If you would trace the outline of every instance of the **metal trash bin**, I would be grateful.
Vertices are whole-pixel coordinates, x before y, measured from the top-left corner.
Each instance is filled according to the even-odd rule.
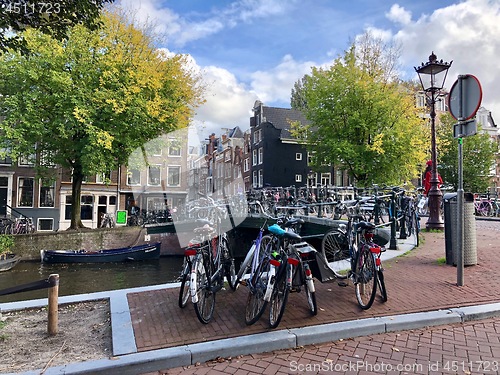
[[[446,264],[457,265],[458,253],[458,241],[457,236],[458,216],[457,193],[448,193],[443,196],[444,210],[445,238],[445,244]],[[473,194],[465,192],[464,197],[463,211],[464,223],[463,231],[464,235],[464,252],[463,256],[464,260],[464,266],[477,265],[477,249],[476,230]]]

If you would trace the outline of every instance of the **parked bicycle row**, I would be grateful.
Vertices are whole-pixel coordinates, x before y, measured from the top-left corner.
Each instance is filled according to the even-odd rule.
[[[19,234],[30,234],[35,232],[35,227],[32,218],[24,217],[13,218],[15,219],[6,218],[2,218],[0,222],[0,234],[14,235]]]
[[[488,217],[500,217],[500,198],[495,194],[474,194],[474,203],[475,215],[479,216]]]
[[[199,226],[194,231],[194,237],[186,248],[183,267],[180,277],[181,282],[178,303],[180,308],[185,308],[191,299],[198,319],[203,323],[208,324],[214,315],[216,293],[222,289],[226,279],[230,289],[235,290],[242,285],[248,290],[244,319],[246,324],[253,324],[260,320],[269,305],[267,320],[270,328],[277,328],[285,312],[289,294],[295,292],[304,292],[311,315],[316,315],[318,311],[315,288],[315,278],[321,282],[335,281],[344,286],[353,284],[357,301],[361,309],[369,309],[374,302],[378,289],[383,303],[388,297],[385,284],[381,256],[386,248],[376,243],[375,238],[376,224],[365,221],[362,212],[363,199],[344,201],[346,208],[346,221],[338,227],[330,230],[323,236],[320,251],[316,250],[306,239],[300,236],[300,227],[305,221],[301,218],[288,215],[272,216],[267,214],[258,200],[253,201],[257,208],[265,218],[264,222],[239,268],[237,274],[234,260],[226,233],[220,230],[220,225],[223,215],[223,207],[216,208],[217,222],[210,222],[204,219],[198,219]],[[418,232],[412,234],[418,237]]]

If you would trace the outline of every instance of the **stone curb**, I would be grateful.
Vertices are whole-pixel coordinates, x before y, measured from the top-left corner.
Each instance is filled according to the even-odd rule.
[[[78,363],[49,368],[43,373],[47,375],[72,374],[91,374],[132,375],[183,366],[187,366],[217,358],[234,357],[238,355],[255,354],[313,344],[321,344],[327,342],[368,335],[457,323],[485,319],[500,315],[500,303],[490,304],[391,316],[356,320],[285,330],[275,331],[176,347],[145,352],[129,354],[112,358]],[[22,373],[26,375],[41,374],[39,370]]]

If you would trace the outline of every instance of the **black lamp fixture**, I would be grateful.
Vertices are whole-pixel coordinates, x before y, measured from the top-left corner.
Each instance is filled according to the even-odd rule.
[[[430,187],[428,194],[429,218],[426,225],[427,230],[435,229],[440,230],[444,229],[444,223],[440,211],[440,207],[442,199],[442,193],[439,187],[439,182],[437,168],[436,133],[435,126],[435,106],[436,100],[444,86],[448,71],[453,61],[448,62],[438,61],[436,56],[433,51],[429,57],[429,61],[415,68],[420,80],[423,90],[426,94],[427,101],[431,109],[430,115],[431,121],[431,159],[432,161]]]

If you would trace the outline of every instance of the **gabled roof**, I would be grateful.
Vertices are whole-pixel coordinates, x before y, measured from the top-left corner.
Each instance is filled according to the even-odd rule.
[[[302,112],[294,109],[272,107],[262,106],[262,115],[263,117],[262,122],[268,122],[272,124],[275,128],[281,130],[280,139],[292,139],[294,138],[290,132],[291,126],[291,122],[299,121],[303,124],[308,124],[310,123],[306,118]]]
[[[228,134],[228,137],[231,138],[243,138],[244,134],[242,130],[238,127],[240,126],[236,126],[236,127],[230,130]]]

